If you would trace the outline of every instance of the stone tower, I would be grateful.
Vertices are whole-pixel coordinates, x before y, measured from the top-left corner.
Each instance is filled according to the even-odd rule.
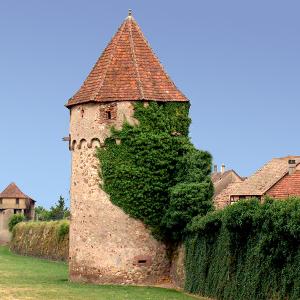
[[[146,40],[137,23],[130,14],[122,24],[98,60],[80,89],[68,102],[66,106],[70,111],[70,148],[72,155],[72,169],[70,195],[71,201],[70,254],[70,279],[76,281],[86,281],[100,283],[126,283],[130,284],[139,283],[158,283],[168,276],[169,266],[165,245],[155,240],[141,221],[132,218],[125,214],[122,209],[112,204],[107,194],[100,188],[98,172],[99,165],[95,153],[95,147],[102,147],[106,138],[110,133],[110,126],[121,128],[125,120],[133,125],[138,123],[133,117],[134,107],[134,101],[142,101],[146,106],[148,101],[188,101],[184,95],[178,90],[165,71]]]

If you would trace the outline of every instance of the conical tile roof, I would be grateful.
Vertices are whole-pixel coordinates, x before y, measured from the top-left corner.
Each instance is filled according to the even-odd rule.
[[[120,27],[98,60],[92,70],[83,84],[76,94],[69,100],[66,106],[70,107],[74,105],[89,102],[103,102],[132,100],[167,101],[189,101],[175,85],[167,74],[145,38],[137,23],[130,14]]]
[[[15,183],[11,183],[4,189],[2,193],[0,193],[0,198],[15,198],[26,199],[30,199],[32,198],[28,196],[21,191]]]

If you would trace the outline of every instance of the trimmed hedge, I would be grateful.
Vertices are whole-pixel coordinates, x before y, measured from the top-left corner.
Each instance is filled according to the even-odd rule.
[[[241,201],[226,208],[222,211],[213,212],[204,217],[195,217],[189,227],[189,235],[185,243],[186,253],[186,276],[185,289],[190,292],[220,299],[262,299],[300,299],[300,198],[291,198],[284,201],[276,201],[268,199],[262,204],[256,199]]]
[[[10,243],[10,249],[17,254],[26,255],[50,259],[55,260],[68,261],[69,239],[69,221],[65,220],[61,221],[37,222],[21,222],[14,227],[12,233],[12,239]]]

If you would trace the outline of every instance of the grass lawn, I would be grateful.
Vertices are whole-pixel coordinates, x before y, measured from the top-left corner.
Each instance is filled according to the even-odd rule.
[[[116,286],[100,286],[89,284],[81,284],[68,282],[68,271],[66,263],[55,262],[34,258],[15,255],[9,251],[7,247],[0,246],[0,300],[36,299],[41,300],[45,299],[66,300],[70,299],[75,300],[79,299],[90,300],[117,300],[121,299],[140,300],[168,300],[187,300],[198,299],[174,290],[160,288],[148,287]]]

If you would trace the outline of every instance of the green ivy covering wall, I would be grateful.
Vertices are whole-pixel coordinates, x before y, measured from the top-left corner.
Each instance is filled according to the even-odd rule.
[[[211,157],[209,153],[195,149],[188,136],[190,123],[188,103],[162,103],[152,102],[146,107],[140,102],[136,102],[134,116],[139,122],[139,126],[132,126],[126,123],[120,131],[112,129],[111,137],[106,139],[104,148],[97,149],[101,167],[100,175],[103,180],[103,188],[110,196],[112,202],[123,209],[126,213],[133,217],[141,220],[149,227],[156,238],[167,240],[181,240],[187,223],[194,217],[199,214],[203,215],[212,208],[213,187],[210,179],[211,163]]]
[[[283,201],[269,199],[262,205],[257,199],[241,201],[226,208],[222,211],[213,212],[204,217],[195,217],[189,226],[189,235],[185,243],[186,251],[186,278],[185,289],[190,292],[220,299],[248,300],[281,299],[300,299],[300,198],[293,198]]]

